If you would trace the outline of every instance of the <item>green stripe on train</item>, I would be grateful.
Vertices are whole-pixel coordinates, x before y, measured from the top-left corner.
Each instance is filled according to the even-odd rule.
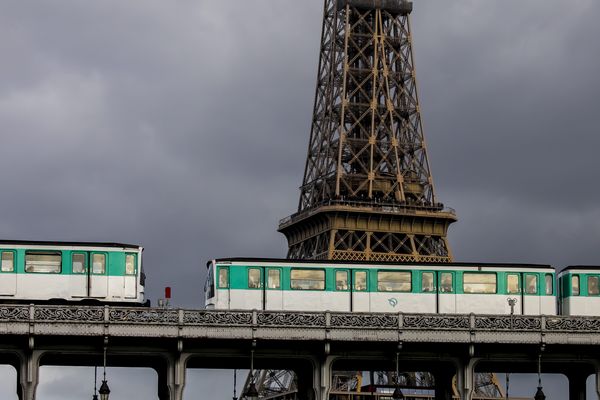
[[[350,291],[335,289],[336,282],[335,275],[336,271],[345,271],[352,272],[352,279],[357,271],[365,271],[367,275],[367,292],[375,292],[386,293],[386,291],[379,291],[377,283],[377,272],[402,271],[411,271],[411,290],[404,293],[420,293],[426,295],[435,295],[436,291],[428,292],[422,291],[422,279],[423,273],[437,273],[437,287],[441,284],[440,277],[441,273],[450,273],[453,278],[453,294],[464,294],[463,285],[464,274],[496,274],[496,292],[490,295],[501,294],[509,296],[517,296],[521,293],[508,293],[507,286],[508,275],[518,274],[522,281],[527,276],[535,276],[537,281],[536,293],[525,293],[526,296],[555,296],[555,273],[536,272],[476,271],[450,270],[446,269],[442,271],[436,270],[419,270],[363,268],[341,268],[336,266],[320,268],[311,268],[275,266],[248,266],[247,265],[217,265],[217,283],[219,279],[219,269],[228,269],[229,288],[239,290],[263,290],[259,288],[249,288],[249,270],[259,268],[262,273],[261,280],[268,290],[318,291],[339,292]],[[321,290],[299,289],[291,289],[291,280],[290,275],[292,269],[299,270],[308,269],[325,271],[325,288]],[[269,289],[265,282],[265,277],[269,270],[277,270],[281,272],[281,280],[280,289]],[[551,294],[546,294],[546,279],[547,275],[551,276]],[[524,282],[519,283],[524,289]]]

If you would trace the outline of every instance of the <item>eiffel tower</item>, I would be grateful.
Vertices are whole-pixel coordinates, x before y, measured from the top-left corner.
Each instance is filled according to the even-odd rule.
[[[301,259],[440,262],[453,261],[447,238],[448,226],[457,220],[454,212],[436,199],[423,131],[414,63],[409,15],[412,11],[412,2],[407,0],[325,0],[317,82],[307,159],[297,212],[281,221],[278,229],[288,239],[288,258]],[[263,399],[294,399],[296,383],[293,371],[255,371],[255,380]],[[476,397],[504,398],[494,374],[477,374]],[[363,372],[341,372],[333,378],[333,386],[348,386],[360,390]],[[403,374],[402,379],[432,387],[433,378],[427,373]],[[371,385],[386,385],[402,380],[389,372],[378,372],[379,379],[371,378]]]
[[[405,0],[325,0],[325,7],[316,92],[310,139],[298,211],[280,222],[279,229],[287,238],[289,247],[288,258],[347,260],[444,262],[452,259],[446,237],[448,226],[457,219],[454,213],[436,200],[423,132],[414,64],[409,18],[413,3]]]

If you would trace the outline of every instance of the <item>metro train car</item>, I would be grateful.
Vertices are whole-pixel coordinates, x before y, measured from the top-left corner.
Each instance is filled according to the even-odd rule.
[[[209,309],[240,309],[312,311],[371,312],[507,314],[532,315],[555,315],[557,311],[555,270],[549,265],[448,263],[431,264],[415,263],[382,263],[232,258],[212,260],[207,264],[208,274],[205,286],[205,306]]]
[[[144,305],[144,275],[142,265],[142,247],[137,245],[113,243],[28,241],[18,241],[0,240],[0,303],[62,303],[73,302],[89,304],[113,304]]]
[[[600,315],[600,267],[594,266],[570,266],[562,270],[558,275],[559,299],[560,310],[561,314],[568,315],[596,316]]]

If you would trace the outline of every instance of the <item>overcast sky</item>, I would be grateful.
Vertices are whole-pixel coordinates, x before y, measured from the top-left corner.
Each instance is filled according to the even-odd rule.
[[[176,306],[201,307],[205,262],[211,258],[235,256],[284,257],[287,242],[276,230],[278,220],[296,211],[310,127],[322,17],[322,0],[175,0],[38,1],[0,0],[0,203],[4,212],[0,220],[0,239],[103,241],[127,242],[144,245],[149,298],[161,297],[163,286],[172,286]],[[456,210],[460,220],[451,227],[449,237],[456,261],[551,263],[558,266],[600,263],[600,159],[600,107],[600,1],[590,0],[416,0],[412,22],[419,91],[431,166],[439,200]],[[43,385],[39,399],[77,399]]]

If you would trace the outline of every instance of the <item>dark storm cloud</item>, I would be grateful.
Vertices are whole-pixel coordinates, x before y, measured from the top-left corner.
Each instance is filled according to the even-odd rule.
[[[211,257],[242,256],[284,256],[286,241],[275,230],[279,219],[295,211],[305,160],[314,92],[322,9],[321,1],[263,0],[241,1],[76,1],[30,2],[7,0],[0,7],[0,117],[0,201],[4,211],[0,221],[0,237],[21,239],[121,241],[144,244],[149,297],[158,298],[164,285],[174,286],[175,304],[198,307],[201,303],[204,262]],[[451,243],[458,260],[569,263],[599,263],[600,214],[598,108],[600,101],[599,1],[595,0],[487,0],[416,0],[412,18],[417,72],[428,148],[439,200],[457,209],[460,220],[450,230]]]

